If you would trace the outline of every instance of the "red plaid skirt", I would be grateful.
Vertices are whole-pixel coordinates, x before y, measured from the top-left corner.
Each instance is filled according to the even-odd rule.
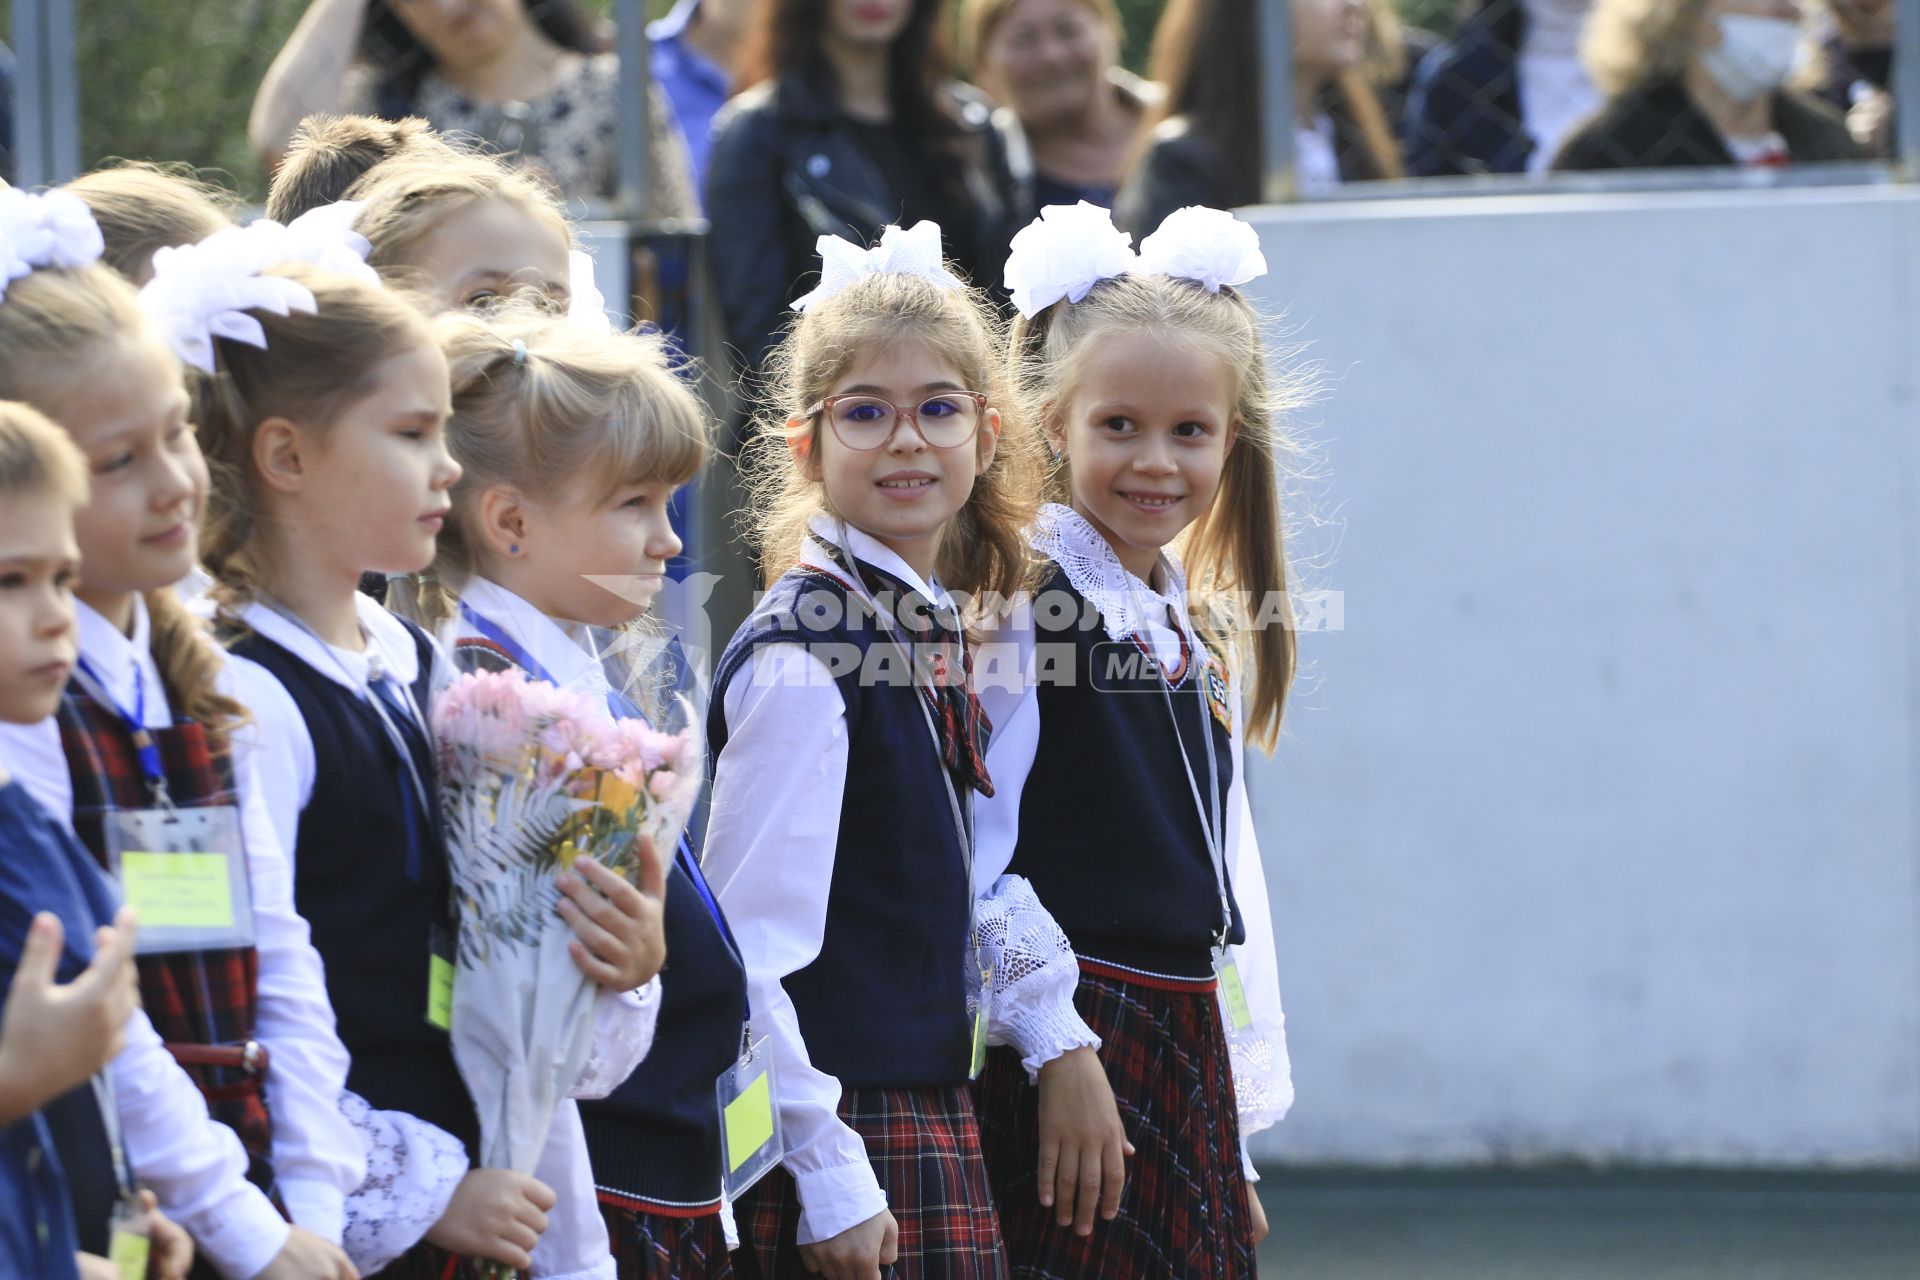
[[[611,1200],[603,1194],[599,1206],[609,1234],[618,1280],[733,1280],[734,1271],[719,1212],[688,1216],[646,1211],[625,1198]]]
[[[1013,1049],[994,1049],[975,1088],[982,1145],[1004,1231],[1012,1274],[1020,1280],[1073,1280],[1127,1276],[1128,1280],[1237,1280],[1257,1274],[1230,1062],[1211,980],[1142,980],[1084,961],[1075,1005],[1104,1043],[1101,1051],[1127,1136],[1135,1147],[1117,1220],[1097,1220],[1090,1238],[1058,1226],[1038,1198],[1038,1095]]]
[[[254,1038],[257,1004],[258,953],[252,947],[138,957],[142,1005],[158,1036],[167,1044],[242,1045]],[[104,868],[108,863],[104,820],[111,811],[148,808],[154,803],[131,736],[115,710],[99,704],[77,683],[69,685],[57,716],[73,789],[75,832]],[[271,1126],[259,1076],[239,1067],[182,1066],[206,1099],[212,1116],[235,1130],[250,1158],[249,1179],[262,1189],[272,1189]],[[159,749],[171,799],[180,808],[238,804],[228,748],[212,746],[200,724],[185,720],[169,728],[149,731]]]
[[[838,1115],[864,1139],[875,1173],[899,1227],[899,1261],[888,1273],[893,1280],[1006,1280],[1007,1264],[981,1154],[971,1097],[964,1086],[903,1089],[853,1088],[844,1091]],[[805,1280],[809,1276],[795,1244],[800,1212],[794,1181],[784,1169],[774,1169],[734,1206],[742,1244],[735,1258],[735,1271],[746,1280]]]

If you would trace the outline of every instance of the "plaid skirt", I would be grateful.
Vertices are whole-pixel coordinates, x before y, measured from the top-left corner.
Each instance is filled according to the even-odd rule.
[[[1096,1220],[1090,1238],[1058,1226],[1038,1198],[1038,1095],[1013,1049],[995,1048],[975,1089],[983,1148],[1014,1278],[1028,1280],[1126,1277],[1130,1280],[1240,1280],[1257,1274],[1248,1198],[1240,1157],[1238,1119],[1228,1053],[1211,981],[1141,979],[1084,961],[1075,1005],[1103,1043],[1101,1053],[1127,1135],[1135,1148],[1116,1221]]]
[[[838,1115],[864,1139],[874,1171],[900,1229],[898,1264],[881,1272],[892,1280],[1006,1280],[1007,1264],[981,1153],[971,1098],[965,1086],[902,1089],[852,1088],[844,1091]],[[810,1275],[799,1256],[796,1240],[800,1211],[793,1179],[784,1169],[773,1169],[734,1206],[742,1245],[735,1256],[735,1271],[745,1280],[807,1280]]]
[[[600,1209],[609,1234],[618,1280],[733,1280],[734,1272],[720,1213],[715,1212],[694,1216],[680,1216],[648,1211],[623,1198],[611,1199],[601,1196]]]
[[[430,1243],[423,1241],[365,1280],[437,1280],[488,1280],[490,1267],[496,1265],[484,1260],[455,1255]],[[518,1280],[528,1280],[529,1273],[521,1272]]]

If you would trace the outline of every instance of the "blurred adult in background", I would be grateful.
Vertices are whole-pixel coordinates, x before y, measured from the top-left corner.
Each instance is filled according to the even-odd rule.
[[[1022,211],[1015,205],[1006,148],[983,95],[948,76],[941,0],[762,0],[743,50],[740,82],[751,87],[727,105],[715,122],[707,192],[712,270],[729,341],[749,368],[758,368],[815,262],[817,237],[831,233],[870,245],[887,224],[939,223],[946,252],[977,285],[995,288]]]
[[[1571,129],[1599,107],[1602,100],[1580,57],[1580,41],[1592,0],[1477,0],[1452,39],[1428,55],[1417,69],[1405,108],[1408,169],[1415,177],[1545,171]]]
[[[313,0],[265,76],[253,104],[248,134],[266,169],[274,169],[300,121],[314,112],[371,114],[393,119],[421,116],[443,133],[466,133],[544,173],[570,199],[608,198],[617,189],[618,63],[614,55],[600,52],[603,42],[596,23],[572,0]],[[650,110],[651,160],[646,217],[696,217],[697,205],[683,142],[664,94],[655,89]]]
[[[1608,98],[1600,112],[1569,137],[1553,167],[1574,170],[1687,166],[1783,167],[1789,164],[1863,159],[1839,115],[1808,93],[1787,86],[1804,46],[1798,0],[1597,0],[1584,47],[1588,69]]]
[[[1046,205],[1085,201],[1110,208],[1149,109],[1160,100],[1160,89],[1118,65],[1122,23],[1112,0],[968,0],[963,11],[963,28],[976,82],[999,106],[995,117],[1009,141],[1011,166],[1021,194],[1023,219],[1031,219]]]
[[[1152,78],[1165,86],[1166,98],[1114,205],[1116,223],[1139,236],[1151,233],[1168,213],[1191,204],[1233,209],[1261,200],[1264,162],[1257,0],[1171,0],[1155,31],[1150,64]],[[1341,183],[1402,176],[1402,167],[1391,129],[1365,72],[1371,19],[1364,0],[1292,0],[1297,183],[1301,190],[1324,190]]]
[[[1820,98],[1845,115],[1852,138],[1871,155],[1881,157],[1892,154],[1894,112],[1892,90],[1894,0],[1828,0],[1820,16],[1825,28],[1814,86]]]
[[[665,16],[647,25],[651,49],[651,71],[655,83],[668,99],[686,145],[696,198],[704,191],[712,121],[730,95],[734,79],[733,66],[752,11],[752,0],[679,0]]]

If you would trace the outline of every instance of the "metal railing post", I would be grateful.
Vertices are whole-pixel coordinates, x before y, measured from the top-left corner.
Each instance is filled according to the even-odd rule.
[[[613,11],[616,22],[616,48],[619,64],[618,176],[617,197],[618,215],[635,224],[646,217],[650,164],[649,92],[650,80],[650,48],[646,33],[646,8],[644,0],[615,0]]]
[[[1290,0],[1265,0],[1258,10],[1262,100],[1258,105],[1264,150],[1263,199],[1269,203],[1281,203],[1294,198],[1295,135],[1292,42]],[[1920,0],[1901,0],[1905,3],[1920,4]]]
[[[14,180],[19,187],[60,184],[78,174],[80,167],[79,126],[73,0],[15,0],[12,16],[12,37],[17,64],[15,96]]]
[[[1920,0],[1895,0],[1894,54],[1892,74],[1898,154],[1895,158],[1903,177],[1910,181],[1920,181]]]

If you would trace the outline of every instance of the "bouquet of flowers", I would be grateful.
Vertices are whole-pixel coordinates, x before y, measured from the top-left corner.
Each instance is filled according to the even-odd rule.
[[[701,748],[689,713],[685,733],[660,733],[639,719],[615,719],[597,696],[536,681],[515,670],[464,673],[435,700],[432,721],[439,755],[450,867],[459,924],[451,1012],[452,1048],[481,1120],[481,1165],[531,1173],[543,1149],[554,1110],[580,1076],[593,1047],[595,987],[568,955],[573,932],[558,912],[556,878],[584,854],[630,879],[637,865],[636,840],[648,837],[660,858],[670,858],[701,787]]]

